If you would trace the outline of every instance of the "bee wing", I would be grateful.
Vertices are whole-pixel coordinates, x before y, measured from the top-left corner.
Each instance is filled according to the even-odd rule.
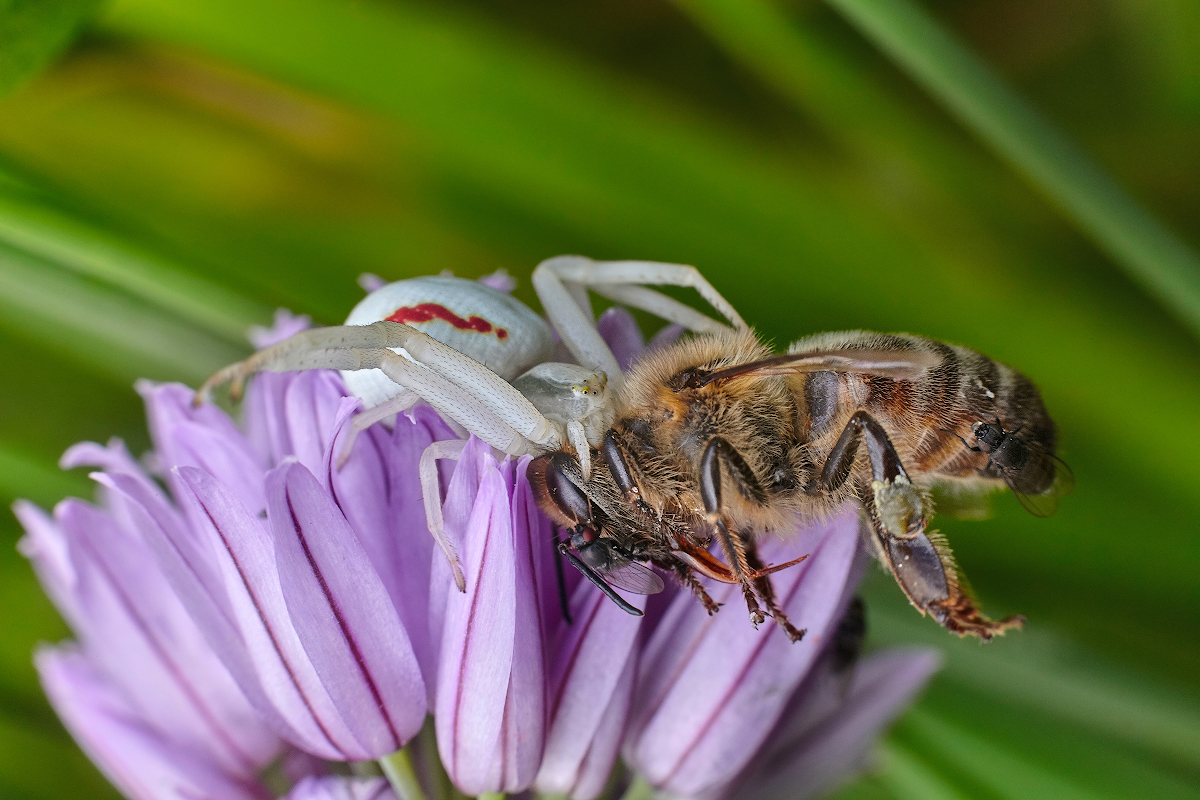
[[[610,586],[636,594],[645,595],[652,595],[664,591],[665,585],[661,577],[644,564],[632,561],[627,561],[616,567],[603,573],[603,578]]]
[[[706,376],[704,383],[746,376],[778,376],[810,372],[827,371],[859,373],[904,380],[915,380],[926,370],[941,362],[935,353],[915,351],[846,348],[842,349],[818,350],[774,356],[758,361],[717,370]]]
[[[1028,512],[1038,517],[1048,517],[1055,513],[1060,499],[1068,494],[1073,490],[1075,483],[1073,473],[1067,464],[1056,456],[1044,452],[1041,457],[1053,466],[1055,472],[1054,481],[1047,491],[1037,494],[1028,494],[1017,491],[1010,480],[1005,480],[1021,504]]]

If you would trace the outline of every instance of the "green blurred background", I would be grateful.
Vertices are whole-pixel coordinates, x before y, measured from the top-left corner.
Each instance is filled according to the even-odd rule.
[[[1026,613],[1028,629],[987,646],[954,640],[911,611],[888,576],[872,574],[866,583],[872,646],[924,640],[947,651],[947,668],[886,740],[871,773],[842,791],[852,798],[1039,798],[1200,797],[1200,346],[1200,119],[1200,5],[1193,0],[829,0],[621,0],[592,4],[525,0],[370,1],[284,0],[0,0],[0,454],[0,495],[52,504],[65,494],[91,495],[84,475],[58,473],[55,459],[74,441],[122,436],[136,453],[149,447],[134,378],[197,380],[248,350],[242,332],[281,306],[336,324],[361,295],[354,278],[365,271],[395,279],[448,269],[470,278],[503,267],[523,281],[518,295],[533,303],[527,277],[537,261],[558,253],[695,263],[760,331],[780,345],[815,330],[855,328],[910,331],[969,345],[1017,367],[1040,383],[1079,485],[1053,519],[1033,519],[1005,494],[987,521],[938,520],[989,613]],[[14,548],[20,529],[9,515],[0,526],[0,798],[114,797],[44,704],[29,658],[34,643],[69,635]]]

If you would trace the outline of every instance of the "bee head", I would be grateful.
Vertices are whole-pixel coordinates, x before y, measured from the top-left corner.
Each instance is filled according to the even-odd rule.
[[[1005,432],[999,423],[975,422],[972,426],[972,430],[981,448],[986,452],[990,452],[1000,447],[1005,439]]]

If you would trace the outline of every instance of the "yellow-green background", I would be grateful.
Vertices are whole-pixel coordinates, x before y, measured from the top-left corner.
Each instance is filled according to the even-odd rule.
[[[122,436],[137,453],[148,446],[134,378],[197,380],[247,350],[240,331],[281,305],[334,324],[362,294],[353,279],[365,270],[392,279],[447,270],[470,278],[503,267],[523,281],[517,294],[532,303],[527,274],[540,259],[561,253],[695,263],[764,335],[779,344],[816,330],[855,328],[910,331],[969,345],[1023,370],[1041,386],[1079,485],[1053,519],[1033,519],[1006,495],[986,522],[938,519],[989,613],[1026,613],[1028,629],[987,646],[953,640],[907,608],[894,584],[880,573],[866,581],[872,644],[924,640],[946,648],[947,668],[887,739],[873,773],[844,791],[851,798],[1043,798],[1200,797],[1200,364],[1194,255],[1171,244],[1138,259],[1111,245],[1139,220],[1158,220],[1194,249],[1200,239],[1200,6],[1193,0],[945,0],[920,6],[989,65],[1035,109],[1142,204],[1085,225],[1056,186],[1026,179],[1032,164],[985,144],[966,126],[838,12],[887,7],[898,0],[796,0],[617,0],[597,3],[503,0],[118,0],[91,16],[95,2],[0,1],[0,107],[0,495],[46,503],[91,490],[84,476],[57,474],[55,459],[73,441]],[[13,546],[21,533],[11,516],[0,522],[0,796],[11,799],[113,796],[72,744],[41,697],[28,655],[35,642],[68,635]],[[1048,149],[1069,177],[1088,173],[1072,153]],[[1083,207],[1106,187],[1081,179]]]

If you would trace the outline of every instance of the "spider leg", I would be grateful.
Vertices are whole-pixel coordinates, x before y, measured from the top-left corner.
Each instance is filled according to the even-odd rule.
[[[436,461],[440,459],[458,460],[466,445],[466,441],[458,440],[433,441],[423,452],[419,464],[419,476],[428,529],[450,564],[456,586],[461,591],[465,591],[465,579],[458,554],[453,544],[445,534],[439,478]]]
[[[404,390],[393,398],[381,404],[355,415],[351,420],[350,428],[345,438],[342,449],[337,458],[336,465],[339,470],[345,465],[351,455],[355,441],[360,434],[373,425],[408,409],[419,402],[420,398],[415,392]]]
[[[730,303],[692,266],[638,261],[596,261],[580,256],[561,256],[542,262],[533,273],[533,283],[547,315],[572,354],[583,366],[602,369],[615,381],[623,375],[612,354],[597,332],[586,296],[587,288],[633,307],[653,313],[670,322],[681,324],[694,331],[708,332],[728,330],[725,326],[664,294],[647,288],[643,285],[669,285],[693,288],[737,329],[747,329],[746,324]]]
[[[411,391],[470,432],[507,454],[517,455],[557,448],[561,443],[557,427],[544,417],[519,391],[483,365],[407,325],[387,320],[363,326],[338,326],[303,332],[210,376],[198,392],[196,402],[202,402],[214,386],[231,380],[236,386],[257,371],[289,371],[326,368],[348,370],[379,368],[395,383]],[[392,348],[401,348],[408,357],[396,354]]]

